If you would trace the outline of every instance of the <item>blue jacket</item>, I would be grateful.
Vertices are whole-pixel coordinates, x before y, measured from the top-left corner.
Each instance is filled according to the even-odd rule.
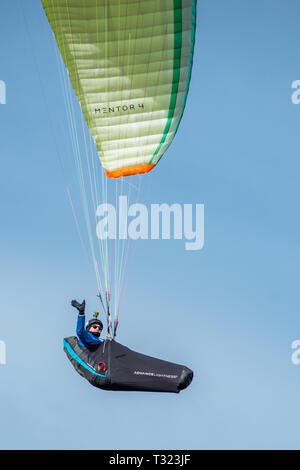
[[[77,322],[76,334],[77,334],[79,341],[79,345],[82,347],[88,347],[98,345],[102,343],[102,340],[96,337],[91,333],[88,332],[85,328],[85,315],[78,315]]]

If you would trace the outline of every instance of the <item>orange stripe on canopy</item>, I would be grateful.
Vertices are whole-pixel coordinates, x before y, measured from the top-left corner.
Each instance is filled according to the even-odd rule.
[[[152,170],[155,166],[155,164],[143,164],[141,165],[137,165],[119,169],[112,171],[106,171],[106,176],[109,178],[117,178],[125,176],[129,176],[133,175],[146,173]]]

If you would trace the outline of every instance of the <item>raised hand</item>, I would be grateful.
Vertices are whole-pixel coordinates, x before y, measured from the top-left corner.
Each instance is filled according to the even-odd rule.
[[[85,300],[83,300],[83,302],[81,304],[75,300],[72,300],[71,305],[76,308],[79,312],[79,314],[84,315],[85,311]]]

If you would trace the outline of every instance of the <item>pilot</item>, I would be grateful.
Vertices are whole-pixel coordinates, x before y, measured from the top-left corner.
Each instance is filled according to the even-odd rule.
[[[95,312],[94,315],[85,326],[85,299],[81,304],[75,300],[72,300],[71,305],[77,309],[79,313],[78,315],[76,333],[78,337],[80,346],[88,348],[92,346],[98,345],[102,343],[100,336],[103,329],[103,324],[98,318],[99,312]]]

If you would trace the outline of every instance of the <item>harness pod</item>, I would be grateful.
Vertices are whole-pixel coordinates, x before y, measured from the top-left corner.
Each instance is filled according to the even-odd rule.
[[[189,386],[193,377],[193,372],[187,367],[141,354],[130,349],[113,340],[105,340],[101,344],[91,348],[83,348],[79,345],[77,337],[73,336],[64,339],[64,350],[72,364],[78,373],[85,378],[94,386],[104,390],[165,392],[178,393]]]

